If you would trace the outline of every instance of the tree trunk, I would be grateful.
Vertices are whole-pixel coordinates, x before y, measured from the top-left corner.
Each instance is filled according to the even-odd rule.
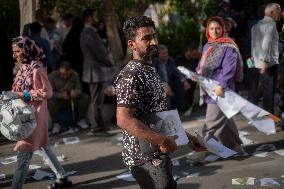
[[[112,54],[116,63],[120,63],[123,61],[124,57],[124,55],[120,38],[119,33],[117,26],[117,15],[115,11],[111,0],[103,0],[102,3],[102,10],[105,10],[102,12],[104,21],[107,32],[107,36],[111,51]]]
[[[21,36],[22,34],[25,23],[26,24],[33,22],[35,19],[34,13],[37,5],[37,0],[19,0],[20,18],[20,32]]]

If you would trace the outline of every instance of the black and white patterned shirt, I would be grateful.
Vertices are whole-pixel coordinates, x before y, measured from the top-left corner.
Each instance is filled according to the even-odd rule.
[[[150,64],[143,63],[136,60],[132,60],[125,66],[118,76],[115,82],[114,82],[117,99],[117,106],[119,107],[136,108],[135,117],[138,118],[144,115],[157,112],[164,111],[167,109],[166,102],[166,95],[159,77],[154,67]],[[146,157],[142,155],[138,139],[133,136],[127,132],[123,131],[124,135],[123,140],[123,144],[124,148],[122,154],[123,160],[126,166],[130,168],[133,166],[141,164],[143,162],[148,161],[150,157]]]

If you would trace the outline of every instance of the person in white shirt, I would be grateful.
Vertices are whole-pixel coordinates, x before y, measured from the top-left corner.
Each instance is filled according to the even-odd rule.
[[[274,113],[274,100],[275,86],[277,78],[277,67],[279,63],[279,53],[278,49],[279,41],[279,37],[276,26],[276,22],[280,19],[281,8],[279,4],[275,3],[271,3],[266,6],[265,10],[265,14],[264,18],[257,22],[252,28],[251,32],[252,36],[251,43],[251,48],[252,56],[254,63],[254,67],[252,71],[252,78],[250,88],[250,99],[253,103],[257,104],[260,96],[263,96],[263,108],[269,112]]]

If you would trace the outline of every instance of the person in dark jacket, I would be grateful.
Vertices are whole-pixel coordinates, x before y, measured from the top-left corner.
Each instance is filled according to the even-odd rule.
[[[83,71],[82,78],[83,82],[88,82],[89,86],[91,101],[89,108],[89,119],[91,126],[91,131],[95,134],[109,136],[109,133],[107,133],[105,125],[103,119],[102,113],[104,101],[104,90],[108,82],[113,80],[114,74],[112,74],[112,67],[111,57],[104,45],[102,40],[97,32],[96,28],[94,26],[97,21],[96,12],[92,9],[86,9],[83,13],[83,19],[85,25],[81,33],[80,38],[80,44],[83,55]]]
[[[166,91],[168,98],[167,102],[168,104],[168,109],[176,109],[181,112],[185,110],[185,107],[183,106],[184,98],[184,92],[190,88],[190,85],[177,69],[173,59],[168,55],[168,50],[166,46],[161,44],[160,46],[159,44],[159,56],[153,60],[153,65],[156,69],[159,75],[161,80],[165,85]]]

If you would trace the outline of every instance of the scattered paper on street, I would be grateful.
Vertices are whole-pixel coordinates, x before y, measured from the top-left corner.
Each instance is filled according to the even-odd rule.
[[[192,178],[197,177],[201,174],[199,173],[192,173],[194,174],[190,174],[185,177],[187,178]]]
[[[273,151],[277,150],[275,146],[272,144],[265,144],[258,146],[256,149],[256,151]]]
[[[43,152],[40,150],[36,150],[36,152],[35,150],[33,154],[36,155],[43,157],[41,156],[43,156]]]
[[[254,141],[245,137],[246,136],[240,136],[240,138],[243,143],[242,145],[244,146],[254,144]]]
[[[119,175],[116,176],[116,178],[130,182],[132,181],[136,181],[136,179],[132,176],[131,172],[126,172],[124,173],[123,173]]]
[[[203,137],[200,134],[196,133],[198,140],[200,144],[201,145],[207,148],[208,151],[218,156],[223,158],[227,158],[236,154],[238,153],[226,147],[214,139],[212,138],[207,141],[205,141]]]
[[[206,157],[205,160],[207,162],[213,162],[220,158],[219,156],[214,155],[210,155]]]
[[[80,139],[77,137],[70,137],[66,138],[63,138],[63,141],[65,145],[74,144],[80,143]]]
[[[0,179],[5,179],[6,177],[6,175],[2,173],[0,173]]]
[[[117,141],[122,142],[123,140],[123,134],[121,133],[122,134],[118,134],[116,138]]]
[[[77,171],[68,171],[70,172],[65,173],[69,176],[73,175],[77,173]]]
[[[276,179],[272,178],[263,178],[258,181],[260,181],[260,185],[263,186],[280,186],[280,184],[277,180],[276,182]]]
[[[63,162],[68,158],[66,157],[62,154],[63,155],[57,156],[58,161],[61,162]]]
[[[189,175],[189,172],[182,172],[182,174],[186,176]]]
[[[227,158],[236,154],[238,153],[226,147],[215,140],[215,139],[212,138],[210,139],[206,142],[204,143],[206,143],[206,147],[208,151],[214,153],[214,154],[219,156],[223,158]]]
[[[66,157],[62,154],[63,155],[57,156],[58,161],[61,162],[63,162],[68,158]],[[44,163],[44,164],[49,165],[49,160],[45,155],[43,159]]]
[[[30,170],[40,169],[41,167],[41,166],[34,164],[30,164],[29,167]]]
[[[37,169],[35,173],[32,177],[33,179],[38,180],[42,180],[46,177],[52,178],[54,175],[52,173],[43,171],[39,169]]]
[[[284,156],[284,149],[280,149],[282,150],[275,150],[274,152],[279,155]]]
[[[268,152],[266,152],[256,151],[253,155],[253,156],[258,157],[263,157],[261,158],[266,157],[268,156]]]
[[[256,178],[252,177],[243,177],[239,178],[233,178],[232,181],[232,185],[254,185],[256,181]]]
[[[204,151],[198,152],[194,151],[192,152],[187,154],[186,158],[188,159],[186,161],[190,163],[199,163],[204,162],[205,157],[207,153],[208,152]]]
[[[176,159],[172,160],[173,167],[174,166],[180,166],[180,163],[178,159]]]
[[[173,177],[176,182],[178,180],[182,177],[178,175],[174,175]]]
[[[239,131],[239,136],[250,136],[251,134],[249,132],[245,131]]]
[[[7,165],[13,163],[17,162],[17,156],[13,156],[11,157],[6,158],[2,160],[1,159],[1,164]]]

